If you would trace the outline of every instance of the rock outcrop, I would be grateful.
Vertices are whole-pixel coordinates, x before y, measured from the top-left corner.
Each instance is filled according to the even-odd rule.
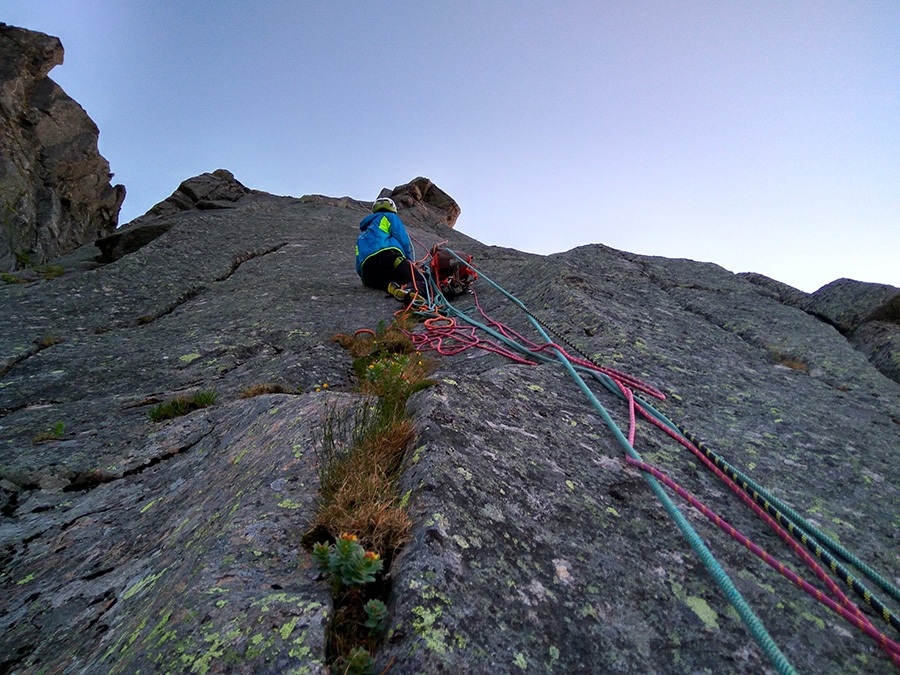
[[[182,182],[173,194],[153,207],[144,215],[130,222],[112,234],[97,240],[95,244],[101,253],[101,262],[111,262],[127,254],[135,251],[166,232],[176,222],[166,217],[180,212],[193,209],[202,210],[233,208],[241,198],[254,192],[238,182],[230,171],[223,169],[218,169],[210,173],[205,173]]]
[[[900,383],[900,288],[884,284],[866,283],[848,279],[838,279],[811,294],[797,306],[834,326],[884,374],[895,381]]]
[[[8,272],[25,266],[42,264],[115,230],[125,191],[122,185],[112,186],[109,164],[99,153],[97,145],[99,130],[83,109],[46,75],[63,61],[63,47],[58,39],[41,33],[0,24],[0,203],[0,271]]]
[[[89,271],[76,267],[56,279],[0,286],[0,638],[0,673],[326,672],[323,632],[331,612],[328,584],[319,579],[300,541],[314,511],[323,416],[358,400],[350,356],[329,338],[391,320],[397,301],[359,285],[352,250],[367,203],[318,197],[290,198],[249,191],[212,210],[195,207],[154,214],[143,222],[166,222],[167,231],[129,254]],[[375,670],[396,673],[761,673],[776,672],[593,407],[560,366],[515,364],[495,353],[473,350],[437,359],[436,384],[410,399],[419,435],[405,462],[402,485],[414,522],[412,538],[391,566],[388,626]],[[794,295],[774,282],[733,275],[717,265],[637,255],[595,245],[545,257],[484,245],[446,226],[445,212],[403,207],[413,236],[426,247],[441,239],[471,254],[484,274],[514,293],[561,343],[662,388],[669,398],[655,405],[895,582],[899,577],[900,385],[884,376],[832,326],[785,301]],[[879,647],[679,502],[681,507],[798,672],[889,674],[894,668]],[[778,559],[791,560],[791,552],[716,479],[655,428],[640,424],[635,447]],[[489,316],[535,339],[528,317],[482,279],[477,283],[479,304]],[[167,422],[152,422],[147,412],[156,403],[194,390],[217,391],[218,403]],[[595,382],[589,385],[620,427],[628,424],[621,400]],[[241,398],[245,388],[262,382],[294,393]],[[471,296],[457,300],[461,308],[476,311]]]
[[[379,195],[393,198],[399,209],[403,208],[411,212],[406,214],[425,220],[436,220],[452,228],[455,224],[460,213],[460,207],[448,194],[439,188],[429,179],[422,177],[418,177],[412,181],[391,190],[384,188]]]

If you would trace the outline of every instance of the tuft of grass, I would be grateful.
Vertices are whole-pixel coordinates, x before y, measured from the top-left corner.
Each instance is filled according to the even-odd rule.
[[[46,265],[39,270],[42,277],[46,280],[52,280],[64,274],[66,269],[59,265]]]
[[[7,272],[0,272],[0,280],[8,284],[26,283],[27,280],[11,274]]]
[[[397,483],[403,458],[415,435],[415,430],[410,420],[400,417],[386,417],[373,401],[364,402],[339,414],[332,408],[327,411],[323,425],[325,430],[323,444],[316,450],[320,485],[315,525],[323,527],[330,533],[353,532],[369,548],[384,555],[397,549],[407,540],[411,522],[398,494]]]
[[[352,336],[336,335],[332,339],[342,345],[354,358],[353,366],[358,378],[358,391],[366,396],[356,404],[339,409],[336,405],[326,406],[322,426],[322,441],[316,450],[320,486],[313,529],[303,537],[304,544],[323,560],[326,552],[334,550],[322,542],[323,538],[339,543],[349,537],[370,549],[370,555],[383,558],[387,566],[408,538],[412,523],[398,488],[403,459],[415,436],[415,429],[406,411],[406,402],[412,394],[434,383],[427,377],[433,367],[414,348],[402,324],[395,323],[388,326],[380,325],[377,331],[361,330]],[[327,630],[328,660],[334,673],[371,673],[375,665],[370,653],[377,645],[376,640],[386,621],[386,585],[372,574],[375,589],[353,588],[343,591],[331,574],[335,602],[332,619]]]
[[[775,362],[797,371],[808,373],[810,369],[809,365],[801,359],[782,352],[778,350],[769,350],[769,357]]]
[[[267,394],[299,394],[303,391],[299,388],[293,389],[277,384],[260,383],[246,387],[241,391],[240,398],[250,398]]]
[[[177,417],[182,416],[194,410],[210,406],[217,400],[218,394],[213,390],[197,391],[189,397],[178,397],[154,406],[149,412],[149,416],[152,421],[157,422]]]
[[[40,433],[33,439],[33,443],[37,443],[49,440],[59,440],[63,435],[65,428],[65,424],[61,421],[57,421],[50,429]]]
[[[326,529],[333,537],[343,532],[355,532],[367,546],[388,557],[406,541],[411,524],[397,487],[402,460],[415,435],[415,430],[405,411],[406,402],[412,394],[435,383],[427,378],[434,366],[416,351],[402,324],[395,322],[388,326],[380,325],[377,331],[359,330],[352,336],[340,335],[333,337],[356,358],[352,364],[358,378],[358,391],[368,396],[359,404],[341,412],[332,407],[326,409],[323,421],[323,441],[317,453],[320,487],[318,510],[315,525]]]
[[[809,365],[802,361],[802,360],[790,358],[787,358],[781,361],[782,365],[784,365],[792,369],[806,373],[810,372],[809,371]]]
[[[45,348],[64,342],[62,338],[53,334],[46,334],[39,343],[39,346]]]

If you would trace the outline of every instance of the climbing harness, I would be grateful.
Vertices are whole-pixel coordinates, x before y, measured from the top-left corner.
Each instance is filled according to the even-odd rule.
[[[625,373],[598,365],[554,330],[554,335],[585,358],[575,358],[550,338],[539,321],[522,302],[474,267],[471,256],[464,258],[447,248],[434,246],[428,267],[431,282],[423,297],[419,297],[406,309],[424,318],[424,330],[407,333],[417,349],[453,356],[473,347],[499,354],[519,363],[531,365],[549,361],[560,362],[581,389],[625,451],[627,463],[637,468],[749,629],[752,636],[780,674],[796,673],[709,549],[661,486],[667,486],[736,540],[814,598],[874,639],[894,663],[900,668],[900,644],[882,634],[811,556],[812,552],[887,623],[900,631],[900,618],[845,568],[837,556],[853,566],[894,598],[900,600],[899,589],[731,465],[682,428],[676,425],[634,392],[663,401],[666,397],[657,389]],[[757,545],[657,468],[643,461],[634,447],[638,415],[685,447],[733,491],[801,558],[837,601],[817,589]],[[524,312],[545,343],[538,344],[486,316],[471,282],[480,277]],[[453,257],[470,280],[462,292],[473,294],[477,319],[453,306],[449,300],[460,294],[448,285],[449,295],[435,281],[436,252]],[[587,374],[629,405],[629,427],[627,438],[584,380]],[[486,332],[493,340],[480,339],[477,331]]]

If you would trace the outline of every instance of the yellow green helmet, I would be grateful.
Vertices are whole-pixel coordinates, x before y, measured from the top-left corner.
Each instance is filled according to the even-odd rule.
[[[397,208],[393,200],[387,197],[380,197],[375,200],[371,211],[374,213],[382,211],[389,211],[397,214]]]

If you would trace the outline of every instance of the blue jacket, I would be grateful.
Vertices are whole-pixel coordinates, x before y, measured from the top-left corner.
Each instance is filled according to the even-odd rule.
[[[356,247],[356,272],[362,279],[362,265],[370,257],[384,250],[394,250],[408,259],[413,260],[412,249],[408,235],[402,222],[397,214],[387,211],[382,211],[369,215],[361,221],[359,234]]]

